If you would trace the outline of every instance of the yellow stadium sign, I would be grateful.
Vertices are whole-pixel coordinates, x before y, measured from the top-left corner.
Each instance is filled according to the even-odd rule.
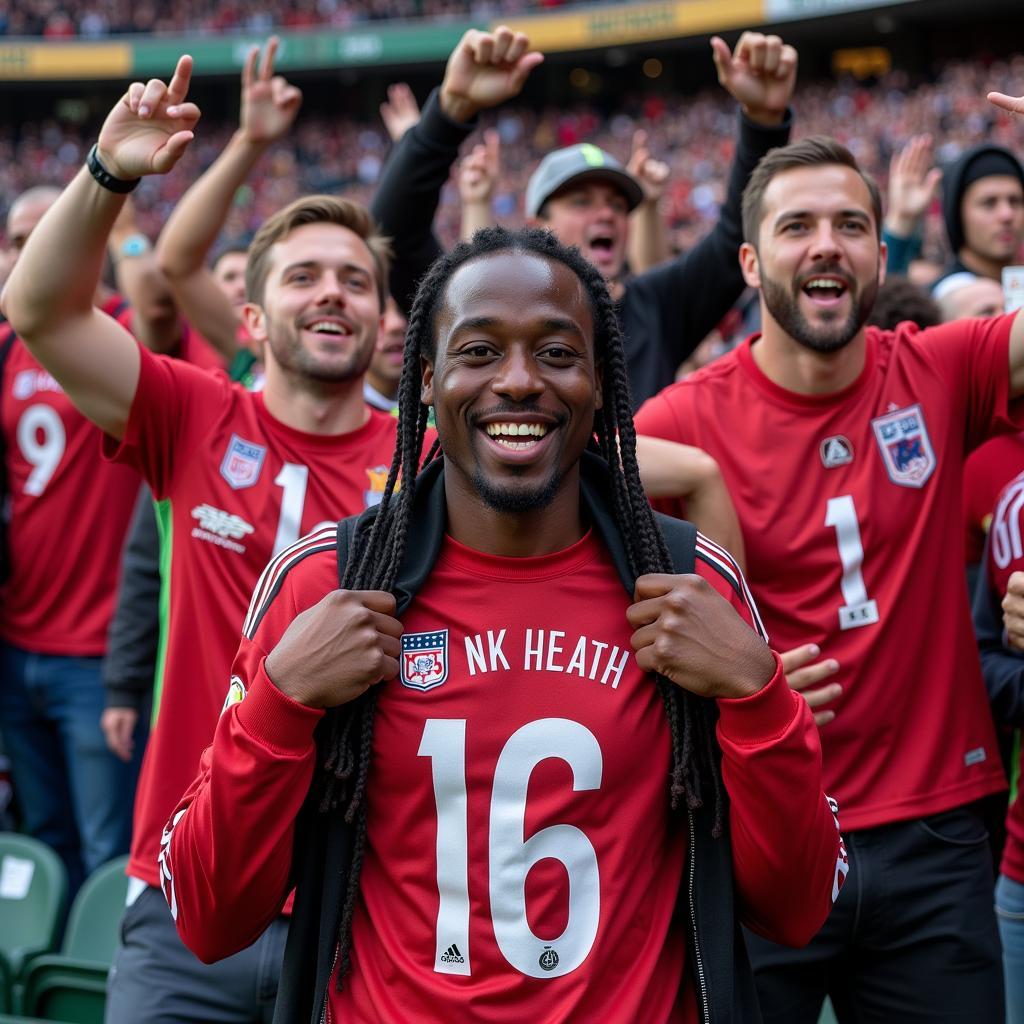
[[[0,80],[24,79],[96,79],[105,78],[118,79],[128,77],[132,67],[132,47],[128,44],[115,43],[107,44],[62,44],[48,42],[44,44],[29,43],[0,45]]]
[[[566,13],[550,13],[505,21],[513,30],[525,32],[529,36],[532,47],[546,52],[578,50],[697,35],[760,24],[764,18],[764,0],[672,0],[672,2],[619,4]]]

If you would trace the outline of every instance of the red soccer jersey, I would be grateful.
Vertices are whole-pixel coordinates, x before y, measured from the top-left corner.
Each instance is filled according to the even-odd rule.
[[[10,506],[8,533],[11,575],[0,597],[0,640],[34,652],[73,656],[100,656],[106,651],[108,624],[113,613],[123,541],[141,483],[138,473],[124,466],[111,466],[101,459],[101,432],[76,410],[58,383],[33,357],[21,340],[14,340],[3,369],[0,414]]]
[[[474,552],[447,538],[429,578],[404,614],[400,678],[380,687],[368,789],[368,839],[353,930],[352,970],[341,993],[329,987],[327,1019],[336,1022],[529,1021],[683,1022],[697,1020],[692,982],[683,983],[685,944],[675,906],[682,879],[686,818],[669,816],[670,734],[657,688],[634,664],[626,613],[630,600],[604,547],[589,535],[561,552],[533,558],[505,558]],[[322,713],[289,701],[267,678],[262,663],[294,617],[337,585],[333,530],[292,547],[268,568],[255,594],[234,668],[236,695],[246,698],[222,718],[199,775],[170,821],[164,843],[164,890],[186,942],[204,958],[218,958],[252,941],[281,903],[292,863],[292,823],[314,773],[312,731]],[[723,774],[729,793],[733,861],[740,909],[747,923],[776,936],[782,921],[803,942],[816,930],[846,870],[831,811],[819,789],[817,748],[808,708],[786,687],[780,669],[771,683],[751,699],[719,702]],[[700,539],[695,569],[750,623],[752,612],[739,572],[718,547]]]
[[[1006,593],[1009,577],[1013,572],[1024,570],[1024,475],[1022,471],[1002,491],[994,505],[988,553],[987,575],[994,592],[1001,597]],[[1006,822],[1007,834],[1001,865],[1002,873],[1024,885],[1024,802],[1021,798],[1019,779],[1015,798],[1010,804]],[[1021,754],[1021,777],[1024,777],[1024,748]]]
[[[776,386],[758,368],[751,353],[752,341],[648,401],[637,415],[637,432],[700,446],[717,459],[736,506],[747,546],[748,576],[775,647],[783,651],[812,641],[839,663],[843,694],[833,705],[837,718],[821,730],[826,790],[839,799],[845,829],[860,829],[942,811],[1005,787],[963,584],[962,468],[965,454],[991,435],[1024,425],[1024,408],[1008,400],[1008,341],[1012,316],[985,321],[965,321],[921,331],[906,323],[893,333],[868,328],[865,365],[857,380],[836,395],[799,395]]]
[[[966,524],[966,562],[970,565],[979,563],[982,558],[990,521],[997,497],[1009,478],[1024,470],[1024,432],[998,437],[984,443],[967,458],[964,469],[964,508]]]
[[[106,438],[107,456],[140,469],[155,494],[162,544],[161,635],[154,700],[154,726],[145,752],[136,803],[129,874],[155,886],[158,882],[156,863],[162,826],[195,773],[203,748],[209,743],[223,700],[238,636],[253,587],[271,556],[316,526],[358,512],[381,497],[397,434],[395,419],[369,410],[366,425],[344,436],[311,435],[285,426],[266,411],[262,397],[230,383],[223,374],[210,373],[143,351],[138,389],[123,443]]]

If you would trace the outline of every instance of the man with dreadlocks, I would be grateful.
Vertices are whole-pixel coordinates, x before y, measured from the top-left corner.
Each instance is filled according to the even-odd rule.
[[[139,786],[129,867],[133,900],[126,911],[109,987],[107,1024],[181,1021],[251,1022],[267,1019],[287,928],[276,920],[252,948],[210,969],[181,945],[159,889],[158,859],[162,830],[214,730],[247,602],[266,561],[317,525],[379,501],[396,440],[395,418],[367,407],[362,388],[383,310],[388,251],[364,208],[325,195],[303,198],[269,218],[252,242],[246,272],[246,326],[263,351],[266,389],[258,395],[194,367],[150,355],[91,304],[107,233],[139,175],[169,171],[188,143],[199,111],[185,100],[191,61],[183,57],[169,86],[159,81],[133,84],[105,121],[91,159],[35,229],[3,296],[8,313],[32,351],[83,413],[105,431],[107,456],[140,470],[157,499],[162,538],[161,636],[154,725]]]
[[[846,870],[833,806],[821,792],[814,720],[766,644],[742,576],[726,552],[683,525],[655,517],[640,486],[623,350],[613,304],[597,269],[542,230],[511,233],[495,227],[436,261],[413,303],[400,394],[400,444],[378,509],[306,538],[269,565],[253,597],[233,671],[244,700],[224,712],[197,779],[168,823],[164,846],[165,889],[184,941],[204,960],[227,955],[258,936],[296,883],[295,908],[275,1018],[277,1022],[336,1021],[753,1021],[758,1013],[737,921],[785,943],[804,943],[826,916]],[[415,477],[429,404],[434,406],[439,442]]]

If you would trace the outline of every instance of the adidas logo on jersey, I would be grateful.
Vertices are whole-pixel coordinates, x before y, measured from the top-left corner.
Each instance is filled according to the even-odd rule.
[[[446,963],[465,964],[465,959],[460,952],[456,944],[452,943],[440,957],[441,963]]]
[[[825,468],[833,468],[851,463],[854,455],[852,443],[845,437],[837,434],[822,441],[820,447],[820,455]]]

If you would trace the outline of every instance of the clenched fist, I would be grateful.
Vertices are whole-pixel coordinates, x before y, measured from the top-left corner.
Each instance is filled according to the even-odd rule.
[[[393,594],[379,591],[349,591],[335,590],[295,618],[265,660],[265,669],[272,682],[286,695],[300,703],[316,708],[335,707],[359,698],[369,687],[398,675],[402,624],[394,615],[396,604]]]

